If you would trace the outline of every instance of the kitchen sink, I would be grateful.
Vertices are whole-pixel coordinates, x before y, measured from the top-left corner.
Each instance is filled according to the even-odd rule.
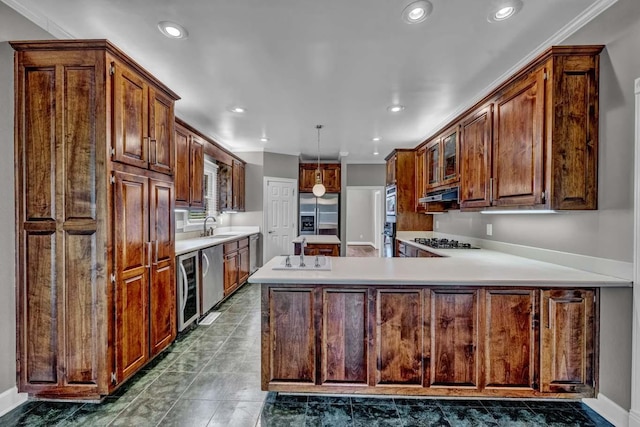
[[[331,258],[324,256],[313,256],[309,255],[304,257],[304,266],[300,265],[300,255],[283,256],[281,262],[272,267],[273,270],[296,270],[319,271],[331,271]]]

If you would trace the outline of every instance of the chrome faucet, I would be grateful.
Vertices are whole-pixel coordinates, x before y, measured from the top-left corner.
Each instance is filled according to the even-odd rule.
[[[306,237],[303,237],[301,244],[300,259],[300,267],[305,267],[304,258],[304,254],[305,248],[307,245]]]
[[[207,236],[211,236],[213,235],[214,227],[210,227],[210,228],[211,229],[207,230],[207,221],[210,219],[212,219],[215,225],[216,221],[217,222],[214,216],[207,216],[204,221],[203,228],[203,232],[201,236],[203,237]]]

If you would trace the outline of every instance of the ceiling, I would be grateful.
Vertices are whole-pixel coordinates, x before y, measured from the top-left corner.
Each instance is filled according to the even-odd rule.
[[[1,0],[59,38],[108,38],[183,98],[176,103],[176,115],[233,151],[264,151],[299,155],[309,159],[317,156],[317,124],[325,125],[320,134],[320,154],[323,159],[335,159],[342,155],[348,163],[378,163],[395,147],[415,147],[543,49],[559,43],[617,0],[523,0],[524,6],[512,19],[490,24],[487,17],[503,0],[432,0],[433,12],[425,22],[410,25],[401,19],[401,12],[412,0],[230,0]],[[175,21],[187,29],[190,37],[180,40],[167,39],[157,28],[158,21]],[[394,102],[406,107],[404,111],[395,114],[386,110]],[[232,106],[246,107],[244,115],[229,111]],[[259,140],[263,135],[270,139],[265,143]]]

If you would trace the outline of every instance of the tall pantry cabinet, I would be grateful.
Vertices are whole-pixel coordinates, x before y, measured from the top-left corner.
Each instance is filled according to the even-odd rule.
[[[12,41],[15,51],[15,130],[17,261],[17,371],[19,391],[39,397],[79,399],[96,399],[109,394],[175,338],[174,192],[173,185],[174,151],[174,102],[178,97],[107,40]]]

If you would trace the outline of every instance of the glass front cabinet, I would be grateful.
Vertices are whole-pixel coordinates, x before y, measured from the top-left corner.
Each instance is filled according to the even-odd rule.
[[[432,191],[440,187],[450,185],[459,181],[459,125],[450,128],[434,140],[427,144],[426,149],[426,185],[427,191]]]

